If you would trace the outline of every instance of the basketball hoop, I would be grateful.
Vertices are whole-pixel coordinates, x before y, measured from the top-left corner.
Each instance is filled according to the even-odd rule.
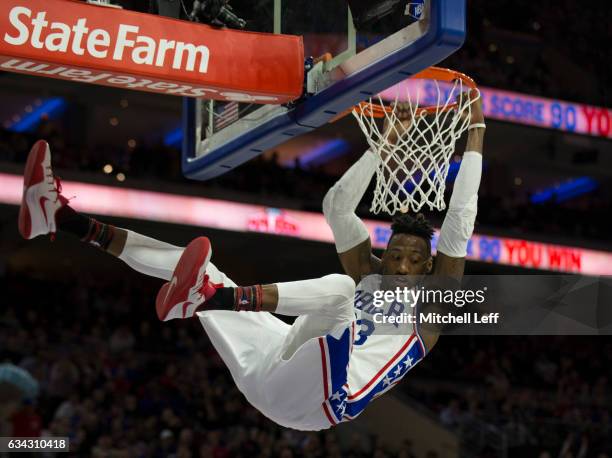
[[[371,210],[374,214],[385,211],[393,215],[397,212],[418,211],[424,207],[439,210],[445,209],[444,195],[446,178],[448,174],[450,160],[455,150],[455,142],[469,127],[472,105],[480,96],[473,98],[468,95],[471,89],[477,89],[473,79],[459,72],[443,68],[431,67],[409,78],[406,84],[397,85],[384,93],[385,98],[395,98],[395,104],[385,104],[381,95],[355,106],[352,111],[367,139],[370,149],[381,158],[376,174],[376,184]],[[393,107],[400,101],[406,102],[412,121],[407,127],[402,124]],[[379,119],[384,119],[389,127],[387,132],[382,131]],[[391,143],[388,136],[392,131],[397,138],[397,143]],[[393,97],[389,91],[396,91]]]

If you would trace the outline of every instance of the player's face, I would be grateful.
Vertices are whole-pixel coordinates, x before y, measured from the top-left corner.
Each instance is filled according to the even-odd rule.
[[[426,241],[422,238],[417,236],[405,234],[397,234],[392,237],[382,258],[382,273],[385,275],[421,275],[429,273],[432,267],[432,258]]]

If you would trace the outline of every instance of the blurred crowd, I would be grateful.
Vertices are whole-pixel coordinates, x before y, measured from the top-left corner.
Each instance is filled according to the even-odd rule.
[[[528,337],[486,339],[482,338],[464,339],[446,337],[419,368],[419,380],[407,378],[406,386],[422,401],[438,412],[440,421],[452,429],[465,432],[467,436],[479,421],[496,426],[499,437],[505,436],[511,456],[550,458],[609,458],[612,454],[612,396],[610,388],[612,377],[612,343],[598,338],[572,336]]]
[[[268,160],[260,156],[222,176],[210,181],[196,182],[185,179],[180,170],[180,152],[161,144],[148,147],[141,145],[129,150],[77,147],[67,144],[61,129],[52,122],[42,123],[35,134],[22,134],[0,129],[0,161],[23,163],[32,144],[39,138],[46,138],[52,147],[54,167],[58,170],[76,170],[96,173],[100,176],[104,165],[110,163],[114,165],[114,173],[124,172],[128,179],[157,180],[179,184],[188,184],[191,191],[217,189],[241,192],[246,200],[250,197],[264,197],[271,206],[285,206],[289,198],[294,208],[309,211],[321,211],[321,203],[326,192],[339,177],[330,175],[319,169],[303,169],[297,160],[292,168],[281,166],[273,154]],[[489,174],[485,172],[482,181],[477,222],[479,229],[493,233],[500,230],[511,235],[541,234],[549,240],[563,244],[580,245],[581,240],[606,241],[610,238],[604,216],[609,211],[609,201],[595,192],[563,204],[557,204],[551,200],[538,205],[531,204],[526,196],[514,194],[514,184],[509,182],[503,195],[496,195],[493,190],[500,186],[488,186]],[[372,200],[371,187],[358,210],[359,216],[377,218],[382,216],[369,214],[369,204]],[[437,224],[441,223],[441,213],[427,214]],[[504,169],[504,165],[489,162],[487,166]]]
[[[485,0],[470,0],[469,5],[468,26],[468,38],[463,48],[443,62],[444,66],[455,68],[473,76],[479,84],[547,97],[608,106],[612,103],[612,75],[604,70],[612,58],[612,49],[608,46],[600,46],[609,40],[609,25],[612,20],[612,10],[600,2],[577,2],[573,0],[562,0],[554,3],[523,0],[504,0],[493,2]],[[569,66],[571,75],[583,74],[589,76],[588,82],[566,76]]]

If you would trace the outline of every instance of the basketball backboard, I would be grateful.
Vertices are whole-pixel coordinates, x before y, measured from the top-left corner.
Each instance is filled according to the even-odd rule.
[[[307,58],[303,96],[292,103],[281,105],[257,105],[246,101],[222,102],[199,99],[184,99],[183,158],[183,172],[189,178],[203,180],[218,176],[256,156],[293,138],[323,125],[356,104],[440,61],[460,48],[465,38],[466,9],[464,0],[420,0],[416,1],[388,0],[365,2],[361,0],[232,0],[231,4],[238,15],[247,20],[247,30],[303,36],[305,56],[319,57],[327,53],[333,58],[316,63]],[[354,22],[349,3],[353,5],[359,19]],[[368,21],[370,14],[382,18]]]

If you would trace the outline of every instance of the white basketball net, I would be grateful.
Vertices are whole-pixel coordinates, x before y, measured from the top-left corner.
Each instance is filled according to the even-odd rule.
[[[455,149],[455,142],[469,127],[471,112],[471,105],[476,99],[470,99],[467,93],[469,89],[460,78],[451,83],[433,81],[437,93],[437,101],[430,105],[437,105],[426,115],[419,108],[419,90],[412,90],[417,94],[411,94],[409,85],[404,100],[409,100],[408,105],[413,121],[407,128],[402,125],[394,111],[384,113],[387,123],[397,136],[397,143],[393,144],[388,141],[388,135],[378,121],[366,111],[354,109],[353,113],[367,138],[370,148],[381,157],[376,173],[376,185],[370,211],[376,214],[385,211],[392,215],[399,211],[406,212],[410,210],[417,212],[424,206],[439,210],[445,209],[444,195],[446,178],[449,170],[449,163]],[[378,95],[377,100],[369,99],[370,103],[383,104],[382,98]],[[456,107],[452,108],[454,102],[458,102]]]

